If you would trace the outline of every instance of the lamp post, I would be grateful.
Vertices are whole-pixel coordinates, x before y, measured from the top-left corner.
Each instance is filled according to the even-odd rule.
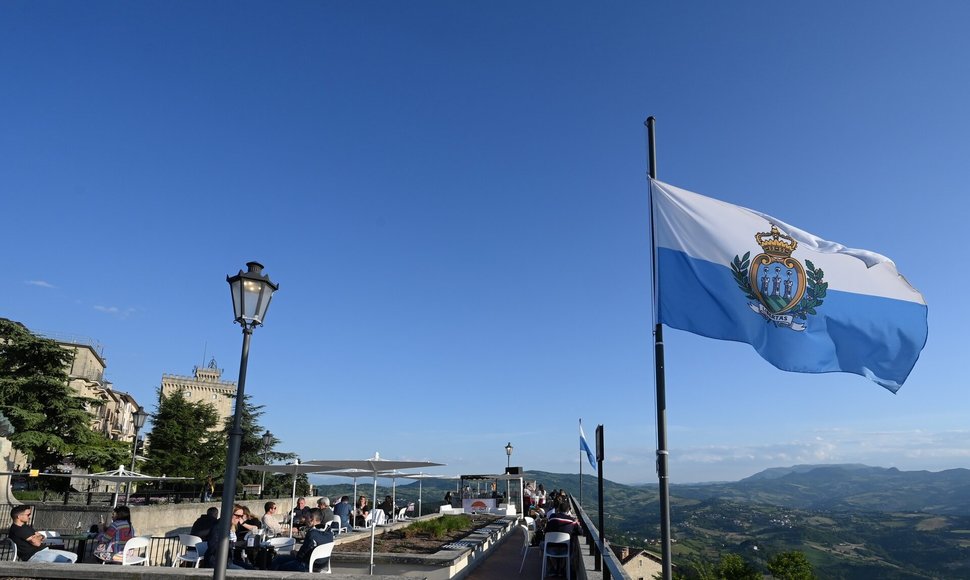
[[[271,445],[273,440],[273,436],[269,430],[266,430],[262,437],[262,441],[264,453],[264,465],[267,461],[267,459],[270,445]],[[263,471],[261,480],[260,495],[261,499],[263,499],[265,482],[266,473],[267,472]]]
[[[507,465],[506,476],[510,475],[509,474],[510,468],[510,462],[511,456],[513,449],[511,442],[508,442],[505,449],[507,456]],[[511,501],[510,493],[510,480],[506,479],[507,484],[506,501],[507,505]]]
[[[250,340],[254,328],[262,324],[273,294],[279,286],[270,281],[269,277],[262,273],[263,265],[257,262],[247,262],[247,272],[240,270],[237,275],[227,278],[231,291],[235,321],[242,326],[243,341],[233,423],[229,438],[226,473],[225,471],[219,525],[220,539],[215,556],[213,580],[224,580],[229,554],[229,531],[234,502],[236,475],[242,436],[241,423]]]
[[[134,431],[131,471],[135,472],[135,466],[138,447],[138,433],[144,425],[149,415],[141,405],[137,410],[133,412],[132,417]],[[130,494],[132,483],[130,480],[126,487],[126,495],[125,504],[129,505]]]

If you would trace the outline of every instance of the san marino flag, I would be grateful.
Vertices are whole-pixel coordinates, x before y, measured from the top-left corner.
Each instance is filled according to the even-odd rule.
[[[764,359],[782,370],[807,373],[846,372],[863,375],[895,393],[912,370],[927,339],[927,306],[921,294],[898,273],[893,262],[884,256],[826,241],[767,215],[651,180],[659,323],[712,338],[750,343]]]

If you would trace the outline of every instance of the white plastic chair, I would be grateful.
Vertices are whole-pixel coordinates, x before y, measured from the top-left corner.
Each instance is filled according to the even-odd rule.
[[[295,546],[296,540],[295,538],[283,537],[274,537],[266,542],[266,545],[273,548],[278,555],[290,554]]]
[[[372,526],[374,521],[374,512],[377,510],[371,510],[364,515],[364,522],[363,526],[356,526],[356,516],[351,515],[352,521],[355,522],[354,530],[363,530],[368,528]]]
[[[309,572],[314,572],[314,566],[316,561],[322,559],[327,559],[326,567],[320,571],[323,573],[331,574],[330,559],[334,545],[333,541],[328,543],[317,545],[311,553],[309,560],[308,569]]]
[[[516,527],[522,530],[523,534],[522,559],[520,565],[519,574],[521,574],[530,549],[534,548],[538,549],[540,546],[531,546],[531,539],[532,535],[526,524],[521,524]]]
[[[335,536],[341,533],[344,533],[348,531],[346,526],[344,526],[342,520],[339,515],[334,515],[332,519],[330,524],[331,530]]]
[[[183,561],[193,564],[197,568],[205,552],[199,553],[198,549],[198,545],[203,542],[200,537],[188,534],[179,534],[179,541],[184,549],[183,553],[175,558],[171,567],[179,567]]]
[[[150,543],[150,537],[144,536],[130,538],[125,544],[122,553],[122,559],[119,563],[123,566],[138,565],[147,566],[148,560],[148,550]],[[140,555],[142,550],[144,550],[144,556]]]
[[[396,517],[396,521],[402,521],[407,519],[406,513],[408,508],[406,506],[401,508],[398,512]]]
[[[372,519],[372,525],[376,526],[381,525],[386,525],[386,515],[383,509],[376,508],[371,511]]]
[[[4,558],[0,557],[0,560],[7,561],[17,561],[17,546],[11,538],[7,537],[0,540],[0,555],[9,555],[9,558]]]
[[[571,578],[571,538],[569,534],[564,532],[546,532],[543,547],[542,578],[546,578],[546,567],[548,558],[566,559],[566,579]],[[562,546],[564,546],[564,552]]]
[[[76,553],[64,550],[47,548],[37,552],[29,558],[28,562],[63,563],[75,563],[78,557]]]

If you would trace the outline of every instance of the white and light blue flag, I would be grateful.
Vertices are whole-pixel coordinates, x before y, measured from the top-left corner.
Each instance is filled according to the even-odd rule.
[[[845,372],[863,375],[895,393],[912,370],[927,339],[927,306],[921,294],[898,273],[894,263],[884,256],[826,241],[768,215],[651,180],[659,323],[708,337],[749,343],[766,360],[781,370],[812,373]]]
[[[596,466],[594,456],[588,444],[582,425],[581,418],[579,423],[580,441],[580,450],[585,451],[588,460],[591,466],[596,470]]]

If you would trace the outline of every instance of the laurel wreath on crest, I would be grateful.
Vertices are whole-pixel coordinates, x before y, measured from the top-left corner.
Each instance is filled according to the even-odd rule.
[[[731,265],[736,283],[745,294],[747,298],[754,300],[758,300],[758,298],[754,293],[751,288],[748,275],[748,271],[750,264],[750,252],[746,252],[742,258],[736,255]]]
[[[823,279],[824,273],[821,268],[816,268],[811,261],[806,259],[805,263],[807,283],[806,291],[796,308],[789,312],[791,316],[801,319],[807,319],[808,315],[813,315],[817,314],[816,308],[822,305],[827,291],[828,284]],[[731,265],[734,278],[740,290],[751,300],[758,300],[750,285],[748,272],[750,265],[750,252],[746,252],[743,257],[735,256]]]

